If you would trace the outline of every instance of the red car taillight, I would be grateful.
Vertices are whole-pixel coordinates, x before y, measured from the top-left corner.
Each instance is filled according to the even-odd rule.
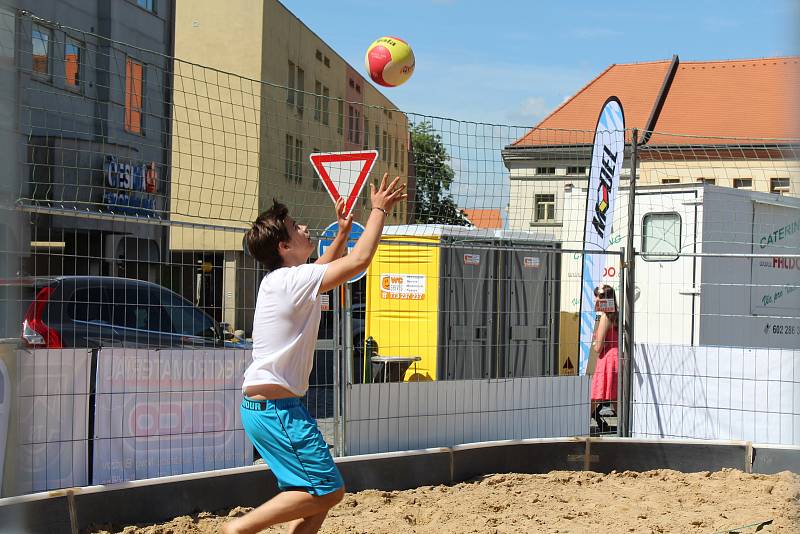
[[[46,348],[62,348],[62,343],[58,332],[46,325],[43,320],[42,317],[45,306],[51,295],[56,290],[52,287],[45,287],[38,292],[34,300],[30,305],[25,315],[22,327],[22,339],[30,346],[42,346]]]

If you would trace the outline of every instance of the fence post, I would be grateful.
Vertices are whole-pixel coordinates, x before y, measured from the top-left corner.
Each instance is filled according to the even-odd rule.
[[[332,309],[334,310],[333,315],[333,365],[332,382],[333,408],[332,412],[333,420],[333,439],[334,455],[338,456],[341,450],[339,446],[340,434],[340,429],[339,425],[341,416],[340,403],[341,365],[343,357],[343,348],[341,331],[342,327],[342,323],[341,319],[343,308],[343,297],[342,293],[343,289],[340,285],[339,287],[334,288]],[[327,397],[327,386],[325,395]],[[328,401],[325,397],[324,402]]]
[[[620,254],[617,258],[619,262],[619,300],[620,298],[618,313],[617,326],[618,324],[617,341],[618,347],[625,348],[626,337],[622,326],[627,308],[626,297],[626,262],[626,247],[621,247]],[[623,403],[624,397],[619,393],[616,403],[617,421],[617,437],[625,436],[625,429],[621,422],[625,420],[628,410],[628,406]],[[618,372],[617,382],[618,392],[622,392],[624,390],[625,382],[623,378],[624,370],[622,374]],[[617,356],[621,360],[625,366],[625,361],[624,357]],[[618,352],[624,356],[624,350]]]
[[[339,437],[340,441],[337,445],[337,452],[339,456],[347,455],[347,392],[353,382],[353,357],[354,356],[352,314],[353,309],[352,294],[352,284],[346,283],[343,288],[345,298],[344,307],[344,349],[342,352],[344,356],[344,365],[342,371],[336,377],[339,382],[338,388],[341,401],[337,405],[335,409],[340,409],[338,423],[341,429]]]
[[[634,350],[634,340],[635,270],[635,259],[634,236],[636,225],[635,212],[636,182],[638,159],[638,129],[634,128],[632,134],[631,172],[629,181],[628,220],[626,251],[625,299],[624,340],[622,374],[622,396],[623,416],[618,423],[621,427],[620,436],[630,437],[631,411],[631,384]]]

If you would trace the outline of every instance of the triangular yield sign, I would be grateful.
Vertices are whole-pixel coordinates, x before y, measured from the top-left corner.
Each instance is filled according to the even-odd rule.
[[[311,163],[324,185],[334,203],[341,197],[345,197],[345,216],[350,214],[376,160],[378,155],[376,150],[366,151],[323,153],[313,153],[309,155]]]

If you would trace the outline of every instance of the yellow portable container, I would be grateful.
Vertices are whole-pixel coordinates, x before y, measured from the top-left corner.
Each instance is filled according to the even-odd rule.
[[[552,237],[528,232],[493,230],[437,225],[387,226],[366,276],[365,338],[376,341],[379,359],[395,360],[399,369],[406,369],[400,379],[404,381],[534,376],[551,372],[557,364],[554,340],[558,334],[557,289],[559,257],[557,244]],[[372,362],[364,361],[365,372]],[[371,356],[365,351],[365,360]]]
[[[437,325],[439,287],[439,236],[392,235],[386,231],[366,275],[366,307],[365,336],[371,337],[378,342],[379,355],[383,356],[420,357],[419,361],[413,362],[406,371],[404,380],[433,380],[436,376],[438,338]],[[365,361],[364,369],[371,364]]]

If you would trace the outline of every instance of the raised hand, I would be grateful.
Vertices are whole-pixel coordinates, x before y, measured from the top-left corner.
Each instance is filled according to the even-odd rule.
[[[391,211],[396,204],[402,200],[408,198],[405,192],[406,184],[399,184],[400,177],[398,176],[390,183],[387,186],[388,173],[385,173],[377,189],[375,188],[374,184],[370,183],[372,208],[377,208],[382,210],[387,214]]]
[[[341,197],[336,201],[335,208],[338,225],[338,231],[342,234],[349,235],[352,227],[353,218],[352,213],[350,215],[346,215],[346,203],[343,197]]]

